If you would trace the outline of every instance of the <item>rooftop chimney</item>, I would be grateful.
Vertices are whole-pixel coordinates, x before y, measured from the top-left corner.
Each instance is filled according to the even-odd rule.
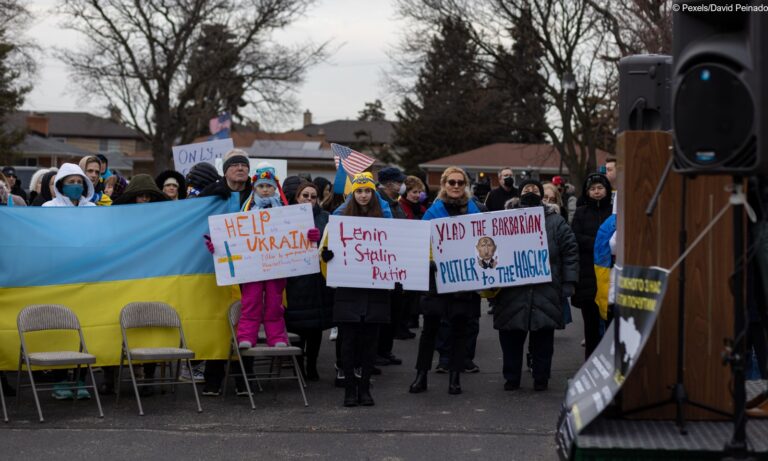
[[[36,133],[41,135],[47,137],[49,133],[49,122],[48,117],[44,114],[38,114],[30,112],[30,113],[27,117],[27,127],[28,131]]]
[[[308,109],[304,112],[303,117],[303,127],[306,127],[312,124],[312,114]]]

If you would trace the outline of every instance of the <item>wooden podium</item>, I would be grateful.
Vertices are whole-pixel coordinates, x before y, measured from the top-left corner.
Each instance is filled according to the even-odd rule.
[[[733,301],[728,288],[728,279],[733,270],[732,210],[728,212],[686,259],[684,384],[689,400],[727,412],[733,409],[729,386],[731,379],[730,368],[723,365],[721,359],[725,338],[733,337]],[[618,161],[617,265],[657,266],[668,268],[678,259],[682,198],[682,180],[680,175],[670,171],[653,216],[646,216],[645,211],[671,155],[671,135],[665,132],[632,131],[619,134],[617,147]],[[676,381],[678,329],[678,269],[669,275],[667,292],[654,330],[634,369],[622,387],[621,408],[623,412],[658,402],[671,401],[666,405],[627,416],[636,419],[674,419],[676,406],[670,399]],[[703,177],[687,180],[687,207],[686,211],[687,245],[691,243],[729,200],[730,193],[724,189],[731,181],[729,176]],[[724,418],[714,413],[685,405],[686,420],[711,420]]]

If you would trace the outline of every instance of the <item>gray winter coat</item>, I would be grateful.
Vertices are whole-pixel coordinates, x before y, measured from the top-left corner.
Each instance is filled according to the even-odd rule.
[[[579,277],[579,257],[577,241],[572,231],[561,215],[552,207],[545,207],[545,223],[552,277],[552,281],[547,283],[504,288],[497,294],[494,312],[494,328],[500,330],[513,330],[534,331],[560,328],[564,327],[562,306],[563,308],[562,284],[566,282],[575,284]]]

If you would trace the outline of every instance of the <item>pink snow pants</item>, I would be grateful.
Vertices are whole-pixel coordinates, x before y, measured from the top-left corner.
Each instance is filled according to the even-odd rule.
[[[274,346],[278,341],[288,344],[288,340],[284,318],[284,309],[282,305],[283,291],[287,282],[285,278],[241,284],[242,308],[237,328],[237,342],[248,341],[255,346],[257,341],[260,324],[263,322],[268,346]]]

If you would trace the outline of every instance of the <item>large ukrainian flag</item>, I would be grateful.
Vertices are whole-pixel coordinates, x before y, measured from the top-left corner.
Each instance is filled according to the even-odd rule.
[[[123,206],[74,208],[0,207],[0,369],[16,369],[18,362],[19,340],[16,325],[17,313],[29,304],[63,304],[72,309],[80,320],[89,352],[95,354],[100,365],[118,364],[121,347],[119,312],[127,303],[139,301],[158,301],[168,303],[180,313],[189,347],[196,351],[197,358],[225,358],[228,352],[229,331],[226,322],[226,311],[238,292],[230,287],[217,287],[212,258],[205,248],[202,235],[208,232],[208,216],[238,211],[237,193],[227,201],[216,197]],[[43,346],[54,349],[59,338]]]

